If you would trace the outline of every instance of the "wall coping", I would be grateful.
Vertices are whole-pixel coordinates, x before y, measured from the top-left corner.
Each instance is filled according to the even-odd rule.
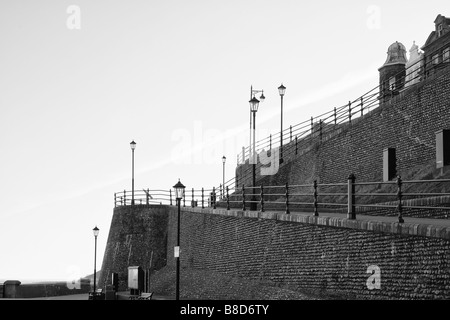
[[[393,221],[376,221],[377,218],[396,220],[398,217],[378,217],[357,215],[356,220],[352,220],[345,217],[329,216],[326,212],[317,217],[310,214],[312,213],[296,213],[286,214],[281,212],[269,211],[265,212],[257,211],[247,211],[232,209],[228,210],[222,209],[182,207],[181,211],[185,212],[202,213],[243,218],[274,220],[288,222],[299,223],[330,227],[339,228],[345,228],[371,232],[380,233],[387,233],[408,236],[418,236],[450,240],[450,220],[438,219],[433,223],[432,219],[412,218],[404,217],[405,222],[401,223]],[[422,223],[415,223],[419,220],[425,221]],[[413,222],[407,222],[408,219],[413,220]]]

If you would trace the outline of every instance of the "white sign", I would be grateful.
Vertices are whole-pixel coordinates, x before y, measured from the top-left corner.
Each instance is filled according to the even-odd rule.
[[[177,258],[179,257],[180,249],[180,247],[179,246],[175,246],[174,249],[174,257]]]

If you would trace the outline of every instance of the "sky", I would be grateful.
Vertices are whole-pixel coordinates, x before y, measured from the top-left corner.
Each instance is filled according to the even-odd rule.
[[[91,230],[96,226],[100,229],[97,245],[97,271],[101,267],[114,207],[114,192],[131,189],[131,141],[135,140],[135,189],[170,189],[179,179],[188,188],[211,188],[222,182],[222,156],[226,156],[225,173],[226,181],[234,176],[237,154],[249,144],[249,106],[250,86],[263,91],[266,99],[257,112],[257,140],[280,131],[280,98],[277,88],[281,83],[287,88],[284,98],[284,125],[293,125],[343,105],[377,86],[379,77],[378,68],[384,64],[388,46],[398,40],[409,50],[415,41],[420,48],[434,29],[434,21],[438,14],[450,17],[448,1],[374,1],[214,0],[121,0],[1,0],[0,8],[0,279],[71,280],[94,272],[94,237]]]

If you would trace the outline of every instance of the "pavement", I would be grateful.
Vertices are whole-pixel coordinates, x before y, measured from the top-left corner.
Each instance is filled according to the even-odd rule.
[[[83,294],[67,295],[48,297],[25,298],[4,298],[0,299],[0,301],[15,300],[88,300],[89,296],[88,292]],[[175,297],[167,296],[165,296],[154,294],[151,300],[175,300]],[[117,299],[115,300],[129,300],[129,296],[130,296],[129,292],[118,292],[117,295]]]
[[[447,227],[450,227],[450,219],[444,219],[422,218],[416,218],[405,216],[403,216],[404,223],[428,225]],[[384,222],[391,223],[398,222],[398,216],[384,216],[366,215],[356,214],[356,220],[373,221]],[[319,217],[328,217],[343,218],[347,218],[347,214],[340,213],[322,212],[319,211]],[[290,214],[309,216],[311,216],[314,214],[311,212],[306,213],[302,212],[292,212],[292,210]],[[272,212],[271,210],[266,212]],[[282,212],[277,211],[281,214]]]

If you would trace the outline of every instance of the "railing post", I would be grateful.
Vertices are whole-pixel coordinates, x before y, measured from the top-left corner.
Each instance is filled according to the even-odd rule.
[[[397,189],[398,204],[397,208],[398,212],[398,222],[400,223],[404,223],[404,220],[402,216],[403,207],[402,206],[402,180],[400,176],[398,176],[397,179],[397,183],[398,191]]]
[[[317,184],[317,180],[314,180],[313,186],[314,190],[313,194],[314,200],[314,216],[319,216],[318,209],[318,201]]]
[[[204,202],[205,202],[204,197],[204,189],[202,186],[202,209],[206,208],[205,207]]]
[[[288,182],[286,182],[285,189],[285,194],[286,200],[285,198],[286,209],[285,213],[288,214],[290,214],[289,205],[289,189]]]
[[[272,147],[272,136],[270,133],[269,144],[269,148],[271,151]]]
[[[295,153],[297,156],[298,152],[298,139],[296,135],[295,140]]]
[[[246,210],[245,203],[245,188],[243,183],[242,188],[242,197],[243,206],[242,208],[244,212]]]
[[[337,123],[337,118],[336,107],[334,107],[334,120],[335,126]]]
[[[186,196],[184,193],[183,198],[183,207],[185,207],[185,202]]]
[[[194,188],[192,188],[192,201],[191,206],[194,207]]]
[[[242,147],[242,163],[245,163],[245,147]]]
[[[311,117],[311,135],[310,133],[311,139],[311,143],[313,140],[313,117]]]
[[[319,140],[321,144],[322,142],[322,119],[320,119],[319,122]]]
[[[261,212],[264,212],[264,197],[263,186],[261,183],[260,190],[260,202]]]
[[[220,199],[222,199],[222,184],[220,184],[219,187]]]
[[[290,125],[290,142],[292,142],[292,125]]]
[[[230,187],[226,186],[226,196],[227,206],[227,210],[230,210],[229,193],[229,188]]]
[[[355,180],[355,175],[351,173],[348,177],[348,211],[347,218],[352,220],[356,219],[355,204],[355,184],[354,186]]]
[[[362,96],[360,100],[361,102],[361,116],[363,116],[363,98]]]
[[[350,100],[348,104],[349,110],[349,123],[351,123],[351,117],[352,119],[351,110],[351,103]]]
[[[126,190],[124,190],[124,204],[126,207]]]
[[[169,192],[170,190],[170,206],[172,206],[172,192],[170,188]]]
[[[213,200],[212,198],[213,209],[216,209],[216,196],[215,187],[213,187],[213,196],[212,194]]]
[[[116,209],[117,205],[116,192],[115,194],[114,192],[114,206]]]
[[[147,189],[146,196],[146,204],[149,205],[149,189]]]

